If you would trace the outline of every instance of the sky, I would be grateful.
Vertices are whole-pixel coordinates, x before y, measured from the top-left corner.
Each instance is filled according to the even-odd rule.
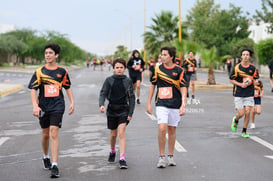
[[[125,45],[129,50],[136,49],[140,50],[143,46],[143,40],[144,26],[148,32],[147,26],[152,25],[152,19],[162,11],[172,11],[174,16],[178,16],[178,0],[90,0],[48,0],[44,1],[40,0],[0,0],[0,33],[9,27],[14,26],[19,29],[26,28],[43,32],[48,31],[55,31],[63,34],[79,47],[89,52],[99,55],[104,55],[113,54],[118,45]],[[261,0],[214,0],[215,4],[220,4],[222,9],[227,9],[231,3],[238,7],[241,7],[243,12],[248,12],[253,15],[256,9],[261,9]],[[196,4],[197,0],[181,0],[182,22],[192,7]],[[146,14],[145,19],[143,14]],[[143,25],[145,21],[146,26]]]

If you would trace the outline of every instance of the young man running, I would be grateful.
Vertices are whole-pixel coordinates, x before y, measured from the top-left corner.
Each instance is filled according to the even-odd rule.
[[[261,80],[257,79],[254,82],[254,90],[255,88],[254,97],[254,107],[252,108],[251,115],[251,119],[252,121],[250,127],[252,129],[256,128],[255,127],[255,116],[256,114],[260,115],[261,113],[261,99],[264,93],[263,86],[263,84]]]
[[[43,156],[44,169],[51,169],[51,177],[55,178],[60,176],[59,171],[57,164],[59,145],[59,141],[58,137],[59,133],[59,129],[62,125],[62,120],[65,109],[64,94],[63,96],[62,88],[65,88],[68,97],[70,101],[69,112],[70,116],[74,111],[74,102],[71,87],[70,89],[71,83],[67,71],[62,67],[61,67],[56,64],[56,60],[58,57],[60,52],[60,48],[58,44],[47,44],[44,49],[45,53],[45,59],[47,63],[43,66],[37,69],[33,75],[28,86],[31,91],[31,98],[33,106],[33,115],[39,118],[42,131],[42,135],[41,142],[44,155]],[[51,165],[49,154],[49,141],[50,141],[52,163]],[[37,101],[37,90],[39,90],[39,95]]]
[[[132,82],[124,73],[126,69],[126,61],[119,58],[113,61],[113,68],[114,74],[106,79],[104,83],[100,92],[99,102],[100,112],[103,113],[105,112],[105,108],[104,103],[107,98],[109,102],[107,109],[107,121],[108,129],[110,129],[110,146],[111,148],[108,160],[109,163],[113,163],[115,161],[116,151],[115,149],[117,134],[119,139],[120,158],[119,163],[121,169],[127,169],[128,167],[125,158],[126,141],[125,136],[126,126],[132,118],[133,113],[135,106],[135,96],[133,90],[133,86]]]
[[[157,87],[156,98],[156,113],[158,125],[158,133],[159,155],[159,160],[157,166],[159,168],[164,168],[168,165],[171,166],[175,166],[176,164],[173,158],[175,142],[176,138],[176,128],[179,124],[180,120],[180,116],[185,115],[186,97],[187,90],[186,88],[185,73],[183,69],[175,64],[176,51],[174,47],[162,47],[161,50],[161,56],[163,64],[155,67],[155,71],[154,75],[152,79],[152,83],[149,89],[147,104],[147,113],[152,114],[152,110],[151,101],[154,93],[155,87]],[[165,152],[166,134],[168,131],[168,164],[165,158]]]
[[[192,88],[192,99],[196,98],[195,97],[194,92],[195,94],[195,86],[194,82],[196,79],[196,70],[197,70],[196,66],[196,62],[197,62],[192,51],[190,51],[188,55],[188,58],[185,59],[182,66],[185,68],[186,72],[186,79],[188,83],[188,85],[187,89],[189,89],[190,84]],[[187,97],[189,97],[188,90],[187,92]]]
[[[145,63],[141,57],[140,58],[140,54],[138,50],[134,50],[132,54],[132,56],[129,60],[127,64],[127,67],[129,71],[129,76],[133,82],[133,87],[135,91],[136,89],[137,103],[138,104],[140,104],[140,86],[142,79],[142,72],[144,71],[144,67]]]
[[[242,137],[247,138],[250,136],[247,132],[247,128],[249,123],[251,110],[254,105],[254,85],[253,81],[259,78],[259,75],[257,70],[254,65],[250,64],[250,59],[252,55],[252,51],[250,49],[244,48],[241,52],[241,59],[242,59],[241,63],[240,63],[236,65],[231,73],[230,78],[230,82],[234,85],[233,92],[235,107],[237,111],[237,112],[232,121],[231,128],[234,133],[235,131],[236,133],[239,120],[241,118],[245,115],[244,122],[242,133]]]

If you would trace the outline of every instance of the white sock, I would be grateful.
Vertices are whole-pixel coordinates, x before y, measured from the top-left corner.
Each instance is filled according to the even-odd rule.
[[[57,162],[52,162],[52,168],[55,164],[57,167]]]
[[[48,155],[43,154],[43,158],[45,159],[46,158],[50,158],[50,156]]]

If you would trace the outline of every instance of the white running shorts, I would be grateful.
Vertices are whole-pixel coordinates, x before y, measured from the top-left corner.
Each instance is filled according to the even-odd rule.
[[[157,120],[158,124],[165,123],[169,125],[167,126],[172,126],[177,127],[179,125],[181,118],[179,114],[179,109],[168,108],[160,106],[156,106],[156,112]]]

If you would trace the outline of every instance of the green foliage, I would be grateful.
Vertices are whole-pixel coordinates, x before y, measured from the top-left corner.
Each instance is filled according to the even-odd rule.
[[[216,47],[212,47],[211,49],[202,49],[201,52],[201,57],[203,61],[204,61],[206,66],[213,67],[214,67],[215,63],[219,60],[215,59],[217,58],[217,51]]]
[[[273,58],[273,39],[266,39],[261,41],[257,44],[256,44],[255,48],[258,53],[257,55],[258,55],[259,60],[259,64],[266,65],[270,62],[269,61]]]
[[[254,42],[252,39],[246,38],[245,39],[241,39],[232,43],[230,48],[231,50],[231,56],[232,54],[234,58],[240,58],[241,56],[241,50],[244,48],[248,48],[254,52],[255,54],[254,47],[255,43]]]
[[[125,46],[121,45],[120,45],[116,47],[117,49],[114,54],[114,58],[115,58],[119,57],[124,59],[127,60],[128,60],[128,58],[130,54],[130,53]]]
[[[19,59],[19,63],[25,63],[25,58],[30,58],[35,60],[35,62],[39,64],[44,58],[44,47],[48,42],[54,43],[58,43],[61,48],[61,52],[59,58],[59,60],[65,64],[71,64],[79,60],[85,60],[88,56],[86,52],[71,42],[68,38],[61,34],[57,32],[51,31],[46,32],[46,34],[42,34],[30,29],[20,29],[18,30],[12,31],[4,34],[0,34],[0,55],[3,57],[9,57],[6,55],[16,55]]]
[[[161,13],[156,15],[156,17],[152,19],[153,24],[150,26],[148,26],[149,31],[146,31],[144,35],[145,49],[147,54],[150,54],[151,57],[156,57],[156,55],[160,54],[160,48],[163,46],[169,45],[173,43],[178,36],[178,18],[177,16],[173,16],[172,12],[168,11],[162,11]],[[187,36],[185,29],[186,29],[184,25],[182,28],[182,37],[186,38]]]
[[[219,56],[224,56],[222,55],[230,54],[229,49],[226,48],[232,41],[248,37],[249,33],[247,29],[248,29],[248,22],[246,17],[241,15],[242,14],[241,9],[231,4],[230,5],[229,9],[225,10],[221,10],[219,5],[215,5],[213,0],[199,0],[194,6],[187,17],[187,23],[189,28],[191,32],[191,38],[195,41],[199,41],[203,42],[206,46],[206,48],[211,48],[215,45],[217,47]]]
[[[262,21],[267,22],[265,23],[269,23],[269,26],[267,27],[269,32],[273,33],[273,4],[272,0],[261,0],[262,4],[262,10],[258,11],[257,9],[256,11],[256,15],[253,16],[254,18],[257,22]]]

